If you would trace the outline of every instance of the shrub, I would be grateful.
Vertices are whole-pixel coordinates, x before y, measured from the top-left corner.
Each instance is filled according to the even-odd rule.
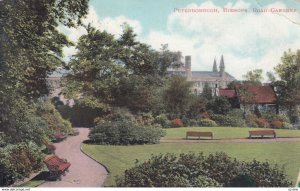
[[[208,112],[204,112],[200,114],[200,118],[205,119],[210,119],[210,116]]]
[[[167,128],[171,127],[171,123],[169,119],[167,118],[166,114],[161,114],[157,116],[156,116],[154,120],[154,123],[160,124],[163,128]]]
[[[39,102],[37,105],[37,114],[48,123],[48,127],[54,131],[58,131],[68,133],[73,133],[73,131],[72,126],[70,122],[62,118],[62,117],[55,107],[50,101],[45,101],[47,102]]]
[[[265,118],[257,118],[259,119],[255,119],[257,120],[255,121],[258,126],[258,127],[269,128],[270,126],[269,121]]]
[[[160,128],[156,126],[145,126],[136,123],[132,121],[124,120],[119,120],[117,121],[109,122],[100,124],[96,126],[90,131],[89,138],[91,142],[98,144],[124,145],[133,144],[154,144],[159,143],[161,137],[165,136],[165,132]]]
[[[248,127],[259,127],[257,123],[255,122],[259,119],[258,118],[256,115],[252,114],[249,114],[245,116],[246,123]]]
[[[118,187],[206,187],[220,187],[219,183],[212,179],[204,175],[199,167],[191,161],[188,163],[182,158],[189,157],[189,155],[182,154],[179,158],[172,154],[163,155],[153,156],[147,161],[141,164],[136,163],[135,167],[132,168],[125,171],[124,177],[118,177],[116,181]],[[199,163],[200,161],[194,160]]]
[[[183,127],[184,125],[181,119],[177,118],[176,118],[172,120],[171,123],[172,127]]]
[[[279,129],[283,128],[283,122],[279,120],[273,120],[273,122],[272,120],[270,124],[271,128],[277,129]]]
[[[231,187],[256,187],[256,183],[254,179],[249,176],[244,174],[241,174],[235,177],[235,178],[231,180],[228,186]]]
[[[207,127],[216,127],[217,125],[215,121],[208,119],[202,119],[198,121],[198,126]]]
[[[283,123],[283,128],[286,129],[293,129],[293,127],[290,123],[284,122]]]
[[[269,121],[278,120],[282,122],[285,122],[290,123],[290,122],[289,118],[285,115],[281,114],[269,113],[264,113],[263,116],[263,118],[265,118],[269,120]]]
[[[207,109],[213,111],[213,113],[218,114],[223,114],[223,115],[227,114],[230,110],[231,109],[231,105],[227,99],[228,98],[220,97],[215,97],[207,103]]]
[[[278,166],[272,166],[267,162],[260,163],[255,160],[250,162],[241,162],[222,153],[210,154],[209,156],[205,156],[201,153],[197,155],[192,153],[177,155],[169,154],[153,156],[143,163],[136,162],[135,166],[125,171],[123,175],[117,178],[116,182],[118,187],[205,187],[236,186],[245,187],[249,186],[270,187],[288,187],[292,185],[292,183],[288,181],[283,169],[279,169]]]
[[[219,126],[223,126],[240,127],[244,127],[246,126],[245,122],[246,121],[240,118],[236,118],[231,116],[225,115],[215,115],[217,114],[213,115],[212,114],[211,119],[214,120]]]
[[[252,161],[244,164],[243,169],[244,173],[250,177],[255,181],[257,187],[288,187],[292,185],[292,183],[288,180],[284,170],[282,166],[281,168],[277,165],[272,166],[267,162],[261,162],[254,160]]]
[[[42,166],[42,154],[36,144],[32,142],[28,142],[30,143],[21,143],[14,145],[7,145],[6,147],[0,148],[0,165],[2,172],[3,177],[3,181],[1,186],[6,186],[12,184],[15,180],[24,178],[28,176],[32,171],[36,171],[40,169]]]

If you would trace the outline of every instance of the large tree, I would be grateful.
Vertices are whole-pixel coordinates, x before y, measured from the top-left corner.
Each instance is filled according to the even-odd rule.
[[[29,128],[37,124],[34,118],[34,107],[32,103],[38,98],[47,93],[46,77],[50,73],[63,64],[62,57],[62,48],[71,44],[64,35],[57,30],[58,25],[74,26],[80,23],[80,18],[87,14],[88,0],[80,0],[76,1],[68,0],[6,0],[0,2],[0,99],[0,131],[13,136],[28,137],[28,135],[34,135]],[[21,138],[15,140],[22,140]]]
[[[177,76],[172,76],[170,80],[169,84],[164,94],[164,101],[166,105],[166,110],[170,113],[176,115],[177,117],[186,114],[189,108],[191,99],[192,97],[191,89],[192,85],[192,82],[187,81],[185,77]]]
[[[76,1],[68,0],[6,0],[0,2],[0,61],[1,67],[0,75],[1,89],[16,89],[27,98],[37,98],[47,93],[46,78],[48,74],[54,71],[57,67],[62,66],[62,47],[71,45],[66,36],[57,30],[58,25],[74,26],[80,23],[80,18],[87,13],[88,4],[88,0],[80,0]]]
[[[263,74],[263,70],[259,69],[254,69],[256,70],[249,71],[244,75],[243,76],[246,82],[254,84],[256,84],[260,85],[263,79],[262,72]]]
[[[110,109],[113,106],[122,107],[126,107],[130,109],[134,112],[143,111],[150,111],[151,101],[154,94],[154,89],[163,85],[163,78],[166,74],[166,69],[176,62],[176,54],[169,52],[165,45],[161,51],[156,51],[147,45],[136,40],[136,35],[131,27],[124,23],[123,28],[123,33],[119,38],[115,38],[115,36],[104,31],[98,30],[90,26],[86,26],[87,34],[80,37],[77,47],[78,52],[71,60],[68,66],[71,72],[65,79],[65,86],[64,93],[69,97],[78,98],[79,102],[94,108],[105,111]]]
[[[300,50],[293,52],[290,50],[286,52],[285,51],[281,59],[281,63],[275,67],[275,70],[281,79],[281,82],[276,82],[275,84],[280,95],[279,94],[280,102],[281,106],[286,108],[287,110],[288,108],[289,113],[292,118],[297,116],[296,106],[300,104]]]

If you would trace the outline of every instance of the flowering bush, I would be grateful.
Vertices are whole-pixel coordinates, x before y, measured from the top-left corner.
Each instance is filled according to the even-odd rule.
[[[183,127],[184,125],[181,119],[177,118],[176,118],[171,121],[172,127]]]
[[[257,118],[259,119],[255,119],[257,120],[255,121],[258,126],[258,127],[269,128],[270,126],[269,121],[265,118]]]
[[[272,120],[270,124],[271,128],[277,129],[279,129],[283,128],[283,122],[279,120],[273,120],[273,122]]]

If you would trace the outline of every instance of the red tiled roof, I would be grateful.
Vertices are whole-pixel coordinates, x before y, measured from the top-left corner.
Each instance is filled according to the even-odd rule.
[[[240,100],[243,101],[247,102],[245,103],[264,104],[275,104],[277,99],[276,96],[276,95],[272,87],[268,85],[269,86],[264,86],[245,84],[236,85],[236,89],[238,92],[240,96]],[[245,96],[242,96],[241,93],[242,89],[246,91]],[[244,100],[247,99],[249,99],[248,100]]]
[[[219,96],[227,97],[228,98],[232,98],[237,96],[235,90],[227,89],[220,89],[219,92]]]

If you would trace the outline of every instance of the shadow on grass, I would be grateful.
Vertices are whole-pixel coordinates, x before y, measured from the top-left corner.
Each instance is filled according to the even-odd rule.
[[[33,178],[27,182],[24,183],[19,186],[20,187],[37,187],[42,184],[46,181],[50,180],[47,178],[51,175],[50,174],[48,171],[43,171],[41,172]]]

